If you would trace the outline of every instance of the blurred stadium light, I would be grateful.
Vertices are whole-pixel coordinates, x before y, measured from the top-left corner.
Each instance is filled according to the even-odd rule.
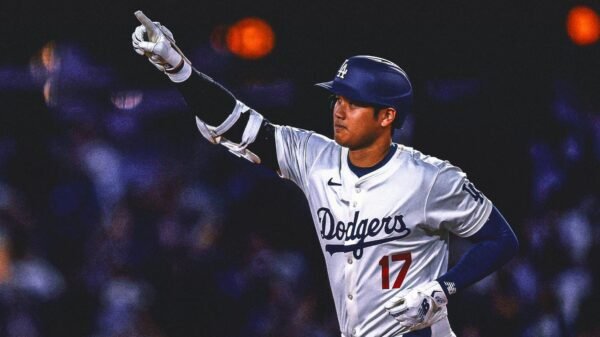
[[[585,6],[576,6],[569,11],[566,24],[567,32],[572,41],[576,44],[581,46],[593,44],[597,42],[600,36],[600,19],[594,10]]]
[[[269,23],[262,19],[254,17],[248,17],[237,22],[228,29],[226,40],[228,49],[234,54],[242,58],[249,59],[259,59],[269,54],[275,46],[275,35]]]

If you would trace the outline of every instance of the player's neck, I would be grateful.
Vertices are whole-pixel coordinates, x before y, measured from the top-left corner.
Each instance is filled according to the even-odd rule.
[[[358,149],[350,150],[348,156],[349,160],[354,166],[361,167],[371,167],[375,165],[381,161],[386,155],[389,152],[391,144],[392,143],[391,138],[385,137],[381,137],[378,139],[368,147]]]

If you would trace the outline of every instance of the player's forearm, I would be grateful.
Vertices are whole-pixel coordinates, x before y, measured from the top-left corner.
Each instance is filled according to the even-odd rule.
[[[482,279],[498,269],[512,258],[517,253],[518,247],[518,240],[509,225],[499,211],[494,207],[486,224],[475,234],[468,239],[476,243],[465,253],[457,264],[437,280],[442,286],[447,296],[465,288]]]
[[[237,100],[231,92],[208,76],[194,69],[190,76],[185,81],[175,84],[195,116],[210,125],[220,125],[229,116],[236,106]],[[276,170],[278,168],[277,163],[274,136],[274,127],[265,119],[262,123],[255,140],[249,147],[251,151],[259,155],[263,164]],[[250,118],[250,114],[242,114],[232,127],[223,134],[224,137],[235,142],[240,142]]]
[[[208,76],[192,68],[191,62],[176,45],[174,37],[171,31],[159,23],[151,20],[139,10],[135,14],[141,24],[134,31],[132,35],[132,44],[136,53],[147,57],[151,64],[166,75],[178,88],[191,109],[196,116],[196,125],[202,136],[212,143],[222,145],[238,157],[242,157],[254,163],[263,163],[277,169],[275,149],[274,127],[264,119],[262,115],[235,98],[229,91]]]
[[[199,118],[211,125],[220,125],[236,106],[236,99],[234,95],[220,84],[208,76],[194,69],[189,78],[182,82],[175,84],[187,103],[192,112]]]

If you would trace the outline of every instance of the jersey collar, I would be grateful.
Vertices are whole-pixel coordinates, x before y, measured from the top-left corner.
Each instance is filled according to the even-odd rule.
[[[347,163],[350,170],[359,178],[377,170],[382,167],[392,158],[396,151],[398,147],[396,143],[392,143],[389,150],[384,157],[384,158],[374,165],[370,167],[362,168],[364,167],[358,167],[352,164],[348,155],[346,158]]]

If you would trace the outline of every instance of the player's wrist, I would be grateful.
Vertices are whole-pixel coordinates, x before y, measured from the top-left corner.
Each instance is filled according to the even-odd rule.
[[[440,277],[434,282],[437,282],[440,286],[447,298],[456,293],[457,290],[456,285],[454,282],[447,280],[442,277]]]
[[[165,72],[169,74],[175,74],[181,71],[184,65],[184,61],[182,57],[177,61],[179,62],[174,65],[170,65],[167,67],[165,67]]]
[[[179,83],[186,81],[191,75],[192,73],[192,68],[190,64],[182,60],[181,68],[177,71],[174,67],[172,70],[165,70],[166,75],[167,75],[172,82]]]
[[[424,285],[421,292],[430,297],[434,300],[435,304],[439,307],[446,306],[448,302],[448,294],[440,282],[435,280]]]

